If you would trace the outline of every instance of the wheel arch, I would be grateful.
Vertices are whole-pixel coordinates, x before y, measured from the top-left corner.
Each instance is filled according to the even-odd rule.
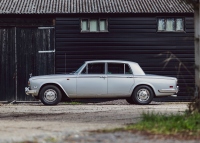
[[[133,90],[131,96],[133,94],[137,87],[142,86],[148,86],[150,89],[151,87],[151,89],[153,92],[154,99],[156,96],[154,89],[151,85],[147,84],[139,84],[135,86]]]
[[[40,95],[40,93],[43,87],[47,86],[48,85],[53,85],[57,87],[57,89],[58,87],[61,92],[63,98],[64,95],[65,96],[69,98],[68,94],[67,94],[61,86],[62,85],[60,85],[56,83],[46,83],[42,85],[39,90],[38,95]]]

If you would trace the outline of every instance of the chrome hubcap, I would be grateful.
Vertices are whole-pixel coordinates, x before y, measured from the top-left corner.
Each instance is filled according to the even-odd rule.
[[[150,96],[150,94],[148,90],[146,89],[140,89],[137,93],[138,100],[144,102],[148,100]]]
[[[49,89],[45,91],[44,95],[44,99],[48,102],[52,102],[56,100],[57,96],[57,95],[56,91],[52,89]]]

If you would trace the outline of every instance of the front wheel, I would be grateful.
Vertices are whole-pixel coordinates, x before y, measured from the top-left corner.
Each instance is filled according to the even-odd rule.
[[[149,86],[141,85],[143,86],[138,86],[134,91],[132,97],[133,102],[137,104],[144,105],[148,104],[152,101],[154,96],[154,92],[152,90]]]
[[[48,86],[44,86],[41,90],[39,96],[39,97],[41,101],[44,105],[56,105],[60,102],[62,97],[61,92],[58,87],[57,87],[53,85],[46,85]]]

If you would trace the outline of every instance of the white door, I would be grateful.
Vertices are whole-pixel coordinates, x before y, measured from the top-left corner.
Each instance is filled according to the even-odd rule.
[[[89,63],[84,69],[81,73],[77,78],[77,98],[90,98],[103,97],[107,95],[107,77],[105,74],[105,63]]]
[[[108,97],[123,97],[130,96],[132,93],[132,88],[134,84],[134,81],[132,72],[130,68],[127,64],[119,63],[108,63],[107,80],[108,78]]]

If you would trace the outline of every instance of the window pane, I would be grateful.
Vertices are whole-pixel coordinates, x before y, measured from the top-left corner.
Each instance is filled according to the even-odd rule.
[[[87,69],[86,71],[87,66],[82,70],[81,74],[87,74]]]
[[[96,19],[91,19],[90,22],[90,30],[91,32],[98,31],[98,23]]]
[[[166,31],[175,31],[175,20],[172,18],[168,19],[166,21]]]
[[[84,20],[82,20],[82,31],[87,31],[88,29],[88,20],[86,19]]]
[[[105,72],[105,64],[103,63],[96,63],[94,64],[88,64],[88,74],[104,74]]]
[[[101,19],[100,22],[100,31],[106,31],[107,29],[106,19]]]
[[[124,64],[120,64],[110,63],[108,65],[108,73],[106,74],[124,74]]]
[[[158,30],[161,31],[165,30],[165,19],[159,19],[158,24]]]
[[[183,31],[183,19],[182,18],[178,18],[177,20],[176,18],[176,31]]]
[[[125,74],[132,74],[132,71],[130,67],[126,64],[125,67]]]

